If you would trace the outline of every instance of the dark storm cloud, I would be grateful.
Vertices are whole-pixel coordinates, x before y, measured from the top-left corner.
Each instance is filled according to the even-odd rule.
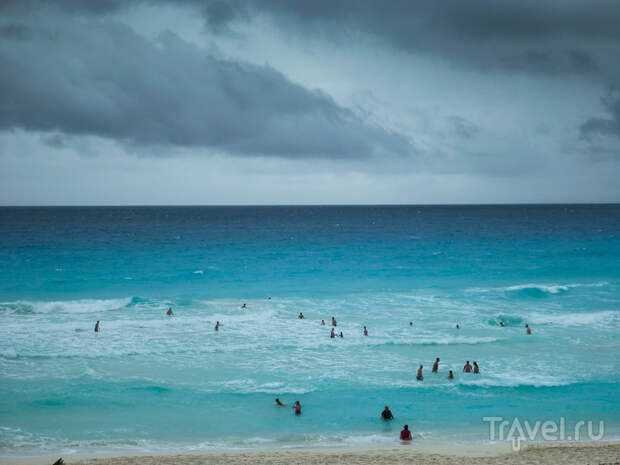
[[[277,27],[345,39],[360,31],[380,37],[400,49],[413,52],[422,51],[440,55],[450,59],[480,66],[555,73],[593,73],[599,70],[597,55],[606,56],[617,53],[620,42],[620,4],[614,0],[575,1],[571,0],[542,1],[454,0],[392,0],[388,2],[379,2],[372,0],[318,0],[297,2],[284,0],[233,0],[225,2],[218,0],[198,1],[207,16],[209,25],[219,28],[236,20],[245,20],[261,14],[276,18]],[[596,47],[602,43],[612,44],[612,50]]]
[[[593,136],[600,135],[610,135],[620,138],[620,97],[615,97],[611,95],[603,99],[603,103],[610,116],[609,118],[594,117],[589,119],[581,125],[581,133],[583,138],[588,139],[592,139]]]
[[[5,34],[0,41],[0,93],[0,128],[24,128],[28,130],[55,131],[68,134],[95,135],[139,145],[167,145],[210,148],[222,152],[243,155],[271,155],[291,158],[314,157],[359,158],[384,154],[409,155],[412,150],[411,144],[402,136],[365,122],[350,111],[338,105],[327,94],[297,85],[272,68],[216,58],[168,33],[154,43],[138,36],[130,28],[108,20],[99,20],[89,17],[69,18],[65,15],[44,15],[31,18],[26,39],[20,28],[7,24],[0,29]]]

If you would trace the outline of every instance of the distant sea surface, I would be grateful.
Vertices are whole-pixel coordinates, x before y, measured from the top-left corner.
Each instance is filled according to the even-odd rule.
[[[526,420],[605,421],[605,438],[620,438],[620,205],[506,206],[191,207],[0,208],[0,455],[40,455],[50,453],[140,451],[393,444],[403,424],[408,423],[418,441],[488,441],[487,416]],[[277,396],[289,405],[298,399],[304,408],[301,416],[273,404]],[[335,316],[345,338],[329,339],[330,317]],[[481,375],[461,373],[466,360],[479,362]],[[397,419],[384,424],[378,416],[387,403]],[[424,364],[424,382],[414,380],[418,365]],[[430,373],[434,358],[441,357],[439,374]],[[93,332],[95,321],[101,320],[101,332]],[[524,324],[529,323],[534,334],[527,336]],[[446,378],[452,368],[455,380]],[[175,316],[165,316],[171,306]]]

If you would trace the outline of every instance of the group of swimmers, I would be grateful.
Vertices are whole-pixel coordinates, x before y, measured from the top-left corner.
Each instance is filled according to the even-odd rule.
[[[473,362],[473,367],[468,360],[463,369],[464,373],[480,374],[480,370],[476,361]],[[403,429],[400,433],[400,439],[404,441],[408,441],[412,440],[411,432],[408,427],[408,425],[404,425]],[[337,326],[337,320],[332,315],[331,320],[332,329],[331,327],[330,338],[334,338],[338,337],[343,338],[344,336],[342,330],[337,337],[335,330]],[[393,420],[394,417],[387,404],[381,414],[382,420]],[[301,415],[302,409],[301,403],[297,399],[292,406],[294,410],[295,415]],[[420,364],[415,378],[419,381],[423,381],[423,365]],[[438,373],[440,358],[437,356],[432,368],[432,373]],[[287,404],[283,403],[278,397],[275,400],[276,405],[282,407],[287,407]],[[98,333],[100,329],[100,322],[98,319],[93,330]],[[529,335],[533,334],[529,324],[525,324],[526,332]],[[171,306],[166,313],[167,316],[174,316]],[[448,379],[454,379],[453,371],[449,369]],[[363,335],[368,336],[369,334],[366,326],[363,326]],[[218,320],[213,330],[219,331],[220,323]],[[305,319],[303,312],[299,312],[298,319]],[[322,318],[320,326],[326,326],[326,322]],[[245,303],[240,307],[243,309],[248,309]],[[505,327],[503,321],[499,322],[500,327]],[[460,325],[456,323],[456,329],[460,331]],[[409,324],[412,328],[414,323],[410,320]]]
[[[408,441],[412,440],[412,435],[407,424],[405,424],[402,431],[400,433],[400,439],[403,441]],[[381,418],[386,421],[389,421],[395,419],[391,411],[387,405],[386,405],[384,409],[381,414]]]
[[[295,401],[292,407],[295,411],[295,415],[301,415],[302,407],[299,401]],[[283,403],[279,398],[276,398],[275,401],[276,405],[282,407],[287,407],[287,404]]]

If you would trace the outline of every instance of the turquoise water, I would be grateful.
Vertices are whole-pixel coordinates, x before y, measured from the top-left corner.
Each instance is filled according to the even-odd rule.
[[[419,441],[485,441],[490,435],[485,415],[532,420],[605,421],[605,438],[620,437],[620,205],[566,206],[350,207],[0,208],[0,455],[84,452],[394,444],[402,424],[408,423]],[[276,396],[288,403],[301,400],[303,415],[272,405]],[[345,338],[332,340],[326,325],[333,314]],[[480,376],[460,372],[466,360],[479,362]],[[384,404],[389,404],[396,418],[391,424],[378,420]],[[425,365],[425,381],[414,381],[420,363]],[[435,357],[441,357],[439,375],[429,372]],[[93,332],[95,320],[101,320],[101,332]],[[446,379],[449,368],[455,371],[456,380]],[[533,335],[525,334],[524,324],[532,326]],[[222,323],[219,333],[213,330],[216,320]],[[170,305],[176,315],[164,315]],[[364,324],[371,335],[361,335]]]

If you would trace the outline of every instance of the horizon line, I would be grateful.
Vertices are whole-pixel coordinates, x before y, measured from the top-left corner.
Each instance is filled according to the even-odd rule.
[[[465,206],[575,206],[598,205],[620,205],[618,201],[605,202],[534,202],[530,203],[516,202],[497,203],[493,202],[483,203],[394,203],[358,204],[354,203],[346,204],[333,203],[315,204],[311,203],[305,204],[200,204],[57,204],[0,205],[0,208],[118,208],[122,207],[145,208],[170,207],[216,207],[220,208],[231,207],[403,207],[407,206],[416,207],[442,207]]]

